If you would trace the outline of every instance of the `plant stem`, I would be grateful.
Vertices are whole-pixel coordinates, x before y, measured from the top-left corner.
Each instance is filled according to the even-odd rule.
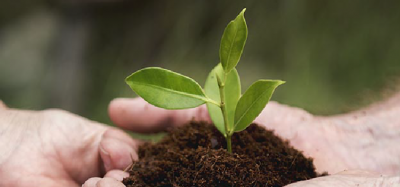
[[[231,142],[231,133],[229,132],[228,125],[228,118],[225,103],[225,94],[224,89],[225,85],[225,81],[227,78],[227,74],[225,74],[224,77],[224,82],[222,81],[218,75],[217,76],[217,80],[219,88],[220,96],[221,101],[220,106],[223,116],[224,122],[225,132],[226,134],[224,135],[227,143],[227,149],[229,153],[232,153]]]
[[[232,153],[231,139],[231,135],[227,134],[226,139],[227,145],[227,149],[229,153]]]

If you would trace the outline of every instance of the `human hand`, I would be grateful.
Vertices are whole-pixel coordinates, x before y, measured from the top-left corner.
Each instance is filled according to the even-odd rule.
[[[111,102],[109,106],[109,114],[111,119],[117,126],[130,131],[141,133],[149,133],[162,131],[174,126],[180,126],[186,124],[188,121],[193,120],[201,121],[202,120],[211,122],[211,121],[204,105],[197,108],[182,110],[167,110],[155,107],[149,104],[140,98],[136,98],[134,99],[116,99]],[[82,187],[123,187],[121,180],[129,175],[129,174],[120,170],[114,170],[106,174],[104,178],[94,177],[86,181]]]
[[[290,107],[271,101],[255,121],[269,129],[273,130],[284,139],[288,139],[294,147],[304,152],[305,155],[313,158],[318,172],[322,172],[326,171],[331,174],[346,170],[361,169],[375,171],[384,174],[394,174],[399,173],[400,169],[400,161],[399,163],[400,151],[396,143],[400,140],[400,136],[393,136],[393,134],[399,133],[400,129],[395,127],[399,125],[400,120],[396,121],[389,121],[390,118],[380,113],[373,113],[368,110],[361,111],[339,116],[324,117],[314,116],[301,109]],[[181,125],[193,118],[210,121],[204,106],[195,109],[171,111],[158,108],[151,106],[141,99],[116,99],[110,105],[109,111],[111,119],[119,126],[131,130],[145,132],[157,126],[160,130],[168,125],[177,126]],[[310,181],[310,186],[315,182],[323,184],[342,178],[357,181],[356,175],[350,175],[341,173],[341,174],[324,177],[320,179],[314,179]],[[386,115],[397,112],[399,108],[393,107],[388,111],[386,111]],[[369,181],[380,180],[380,176],[373,178],[369,177]],[[307,182],[293,184],[293,186],[303,185],[308,186]],[[380,121],[381,126],[376,124],[376,121]],[[362,172],[358,175],[362,176],[366,173]]]
[[[61,110],[28,111],[22,110],[8,109],[0,100],[0,186],[24,187],[31,186],[54,187],[52,186],[69,187],[78,187],[90,177],[103,176],[105,172],[108,172],[106,176],[110,180],[120,179],[121,175],[119,171],[113,169],[124,169],[131,163],[131,159],[137,159],[137,155],[135,149],[138,146],[139,142],[132,139],[122,131],[81,117]]]
[[[348,170],[350,171],[345,171],[335,174],[327,176],[315,178],[310,180],[297,182],[286,186],[287,187],[378,187],[376,186],[385,187],[394,187],[399,185],[400,181],[400,177],[390,177],[379,174],[366,171],[362,170]]]

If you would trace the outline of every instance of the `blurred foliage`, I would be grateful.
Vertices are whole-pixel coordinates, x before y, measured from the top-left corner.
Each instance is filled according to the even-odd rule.
[[[0,2],[0,98],[12,107],[31,109],[42,109],[52,107],[62,108],[99,121],[108,123],[107,108],[109,101],[116,97],[134,97],[133,93],[124,82],[125,77],[138,69],[149,66],[161,66],[187,75],[203,83],[208,73],[218,61],[219,42],[226,24],[243,8],[247,7],[246,18],[250,30],[244,54],[238,68],[244,90],[256,79],[265,78],[286,80],[286,84],[278,89],[272,100],[303,108],[315,114],[334,114],[356,109],[380,99],[383,91],[395,89],[396,79],[400,73],[400,1],[357,0],[349,1],[344,0],[330,1],[309,0],[297,1],[290,0],[246,1],[170,1],[81,1],[31,0],[13,1],[8,0]]]

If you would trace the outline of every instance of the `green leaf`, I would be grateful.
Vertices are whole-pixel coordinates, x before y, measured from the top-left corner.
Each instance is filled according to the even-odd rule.
[[[192,79],[183,75],[164,69],[156,67],[149,67],[138,71],[132,74],[126,78],[126,82],[131,88],[134,91],[145,100],[149,103],[158,107],[169,109],[178,109],[191,108],[196,107],[204,103],[209,100],[205,95],[202,89],[199,84]]]
[[[228,24],[224,31],[221,41],[219,54],[221,63],[225,71],[225,72],[229,72],[234,68],[235,68],[241,57],[246,41],[248,32],[246,22],[244,17],[244,13],[246,9],[243,9],[241,13],[233,20]]]
[[[236,107],[235,116],[235,132],[241,131],[247,128],[253,121],[261,112],[264,108],[270,99],[276,87],[286,82],[278,80],[258,80],[250,86],[250,87],[243,95],[238,102]]]
[[[234,122],[235,108],[241,94],[241,88],[239,76],[235,68],[227,75],[227,79],[225,82],[225,89],[224,87],[225,95],[225,104],[227,112],[228,120],[228,126],[229,130],[233,130],[234,126]],[[224,71],[221,64],[219,64],[211,71],[207,78],[204,89],[208,97],[220,103],[220,96],[219,87],[217,82],[216,73],[221,78],[224,83]],[[211,118],[213,122],[217,128],[222,134],[226,134],[224,125],[224,121],[222,113],[220,107],[210,103],[207,103],[207,107]]]

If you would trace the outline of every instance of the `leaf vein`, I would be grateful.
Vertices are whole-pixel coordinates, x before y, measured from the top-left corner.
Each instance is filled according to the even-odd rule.
[[[228,54],[227,63],[226,65],[228,66],[229,65],[229,61],[230,59],[233,46],[234,41],[235,42],[238,31],[239,30],[237,26],[236,25],[232,25],[235,27],[235,33],[233,39],[233,41],[231,43]]]
[[[248,112],[253,105],[260,99],[261,99],[261,98],[265,93],[266,92],[269,90],[267,89],[263,92],[262,93],[258,98],[257,96],[257,99],[253,102],[252,103],[245,111],[243,114],[243,116],[242,114],[236,123],[235,122],[234,128],[235,130],[238,124],[242,119]]]
[[[186,92],[179,91],[172,89],[167,88],[152,84],[148,84],[134,81],[132,81],[132,83],[144,86],[146,86],[162,90],[169,92],[175,93],[181,95],[194,98],[202,100],[206,102],[209,100],[205,97],[199,96],[200,95],[190,94]]]

